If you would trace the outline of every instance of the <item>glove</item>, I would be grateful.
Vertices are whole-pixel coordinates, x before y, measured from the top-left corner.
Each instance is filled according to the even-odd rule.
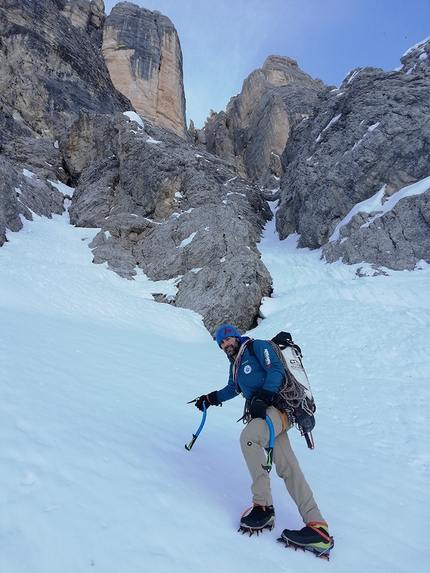
[[[203,395],[198,398],[195,403],[195,406],[201,411],[203,411],[203,406],[204,404],[207,408],[212,405],[217,406],[221,403],[220,402],[217,397],[217,391],[213,391],[207,395]]]
[[[263,389],[259,389],[252,399],[249,410],[249,413],[252,419],[256,418],[260,418],[265,419],[267,407],[274,403],[276,398],[277,394]]]

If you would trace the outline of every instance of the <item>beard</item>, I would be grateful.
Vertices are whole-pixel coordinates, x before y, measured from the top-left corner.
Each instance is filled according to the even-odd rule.
[[[237,354],[239,350],[240,346],[239,341],[236,337],[234,341],[225,346],[224,347],[223,349],[226,354],[229,358],[234,358]]]

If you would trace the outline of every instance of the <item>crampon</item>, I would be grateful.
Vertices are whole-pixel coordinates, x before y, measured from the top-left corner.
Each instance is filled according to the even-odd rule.
[[[258,535],[265,529],[272,530],[275,524],[275,514],[273,506],[261,506],[255,503],[253,507],[248,509],[243,513],[238,531],[243,534],[247,533],[251,537],[254,533]]]
[[[258,528],[252,528],[244,526],[240,526],[238,530],[238,532],[242,532],[242,535],[247,534],[249,535],[249,537],[256,533],[257,536],[261,533],[266,529],[270,531],[275,528],[274,527],[274,523],[262,527],[257,529]]]
[[[300,550],[304,552],[308,551],[312,553],[317,557],[329,561],[330,555],[330,551],[334,544],[334,541],[330,548],[319,551],[313,547],[309,546],[301,546],[281,537],[276,540],[279,542],[283,542],[285,545],[285,547],[292,547],[295,551]]]

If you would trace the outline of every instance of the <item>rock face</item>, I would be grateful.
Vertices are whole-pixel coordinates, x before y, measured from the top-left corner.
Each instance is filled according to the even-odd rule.
[[[70,177],[63,167],[63,161],[55,140],[78,118],[81,108],[98,110],[105,114],[132,108],[126,97],[115,90],[96,44],[97,26],[102,23],[100,0],[91,3],[79,1],[65,2],[46,0],[3,0],[0,6],[0,153],[1,160],[0,179],[0,246],[6,241],[6,228],[16,231],[22,228],[21,215],[31,220],[31,212],[46,216],[63,212],[63,195],[49,181],[70,182]],[[83,4],[86,9],[79,20],[71,16]],[[72,26],[71,21],[79,23],[78,27]]]
[[[241,93],[230,100],[225,112],[212,113],[202,130],[189,129],[196,145],[204,146],[206,150],[224,159],[234,166],[242,176],[269,188],[277,188],[283,171],[280,158],[290,134],[291,128],[310,115],[319,92],[325,85],[319,80],[315,80],[298,68],[297,62],[287,57],[270,56],[265,61],[262,68],[254,71],[244,82]]]
[[[374,199],[370,203],[374,210],[360,211],[339,229],[339,233],[322,248],[327,262],[333,262],[341,257],[348,264],[360,263],[364,261],[372,263],[376,267],[386,267],[396,270],[413,270],[417,263],[422,260],[429,262],[430,256],[430,176],[418,184],[405,188],[415,195],[402,197],[398,202],[396,196],[404,193],[400,191],[391,196],[385,194],[386,188],[381,189],[381,204],[377,207],[373,207]],[[386,211],[385,203],[396,202],[395,206]]]
[[[68,137],[59,144],[68,169],[79,179],[69,211],[71,222],[76,225],[102,228],[91,244],[96,264],[107,262],[109,267],[122,276],[132,279],[138,265],[153,281],[175,279],[178,294],[169,302],[201,313],[208,330],[213,333],[224,322],[233,322],[246,331],[256,320],[262,297],[271,294],[271,277],[261,261],[256,245],[265,222],[272,216],[270,210],[256,187],[238,178],[226,163],[204,152],[200,153],[177,136],[154,126],[140,124],[123,114],[107,116],[83,112]]]
[[[13,109],[31,129],[44,138],[56,138],[58,131],[72,123],[83,107],[105,113],[110,113],[121,110],[132,109],[130,102],[114,88],[100,52],[86,32],[82,33],[82,26],[76,27],[70,23],[70,12],[65,16],[58,6],[66,6],[67,2],[57,4],[48,0],[2,0],[0,30],[2,41],[0,48],[0,91],[5,101],[13,102]]]
[[[143,118],[172,131],[184,138],[186,134],[185,98],[183,83],[182,51],[176,30],[170,20],[157,11],[152,12],[128,2],[122,2],[114,7],[105,22],[102,49],[105,60],[114,84],[118,90],[129,98],[138,114]]]
[[[283,172],[278,198],[277,227],[282,238],[295,231],[301,235],[299,245],[321,249],[327,261],[366,262],[395,269],[412,269],[421,258],[430,263],[430,42],[424,42],[404,55],[401,69],[389,73],[369,68],[352,72],[338,89],[329,88],[300,71],[293,60],[272,56],[245,81],[243,92],[231,100],[225,113],[213,114],[203,130],[189,130],[192,138],[186,137],[180,49],[175,30],[167,18],[124,2],[106,20],[102,0],[0,0],[0,246],[7,240],[6,231],[20,231],[23,217],[31,219],[33,213],[48,217],[65,211],[60,182],[75,188],[69,210],[71,224],[100,229],[91,244],[95,263],[106,263],[110,269],[131,281],[140,268],[152,281],[170,281],[172,296],[155,284],[154,299],[197,311],[212,334],[222,322],[231,322],[244,332],[255,324],[262,298],[271,295],[271,278],[256,249],[264,224],[272,215],[259,187],[276,187]],[[136,114],[129,99],[115,88],[101,52],[102,40],[107,59],[124,51],[124,70],[143,93],[148,87],[153,112],[144,111],[145,122]]]
[[[359,209],[350,222],[342,227],[338,238],[330,240],[337,226],[358,204],[374,196],[384,187],[385,193],[382,203],[404,187],[430,176],[430,42],[426,41],[408,52],[402,59],[402,68],[392,72],[369,68],[355,70],[347,76],[339,89],[326,89],[319,93],[314,113],[295,129],[288,142],[283,157],[285,174],[281,182],[281,199],[277,219],[277,228],[282,239],[294,232],[300,233],[299,246],[315,249],[323,246],[323,253],[329,262],[342,257],[345,263],[367,262],[394,269],[412,269],[421,258],[430,263],[429,192],[400,200],[396,207],[367,225],[374,213],[363,214]]]
[[[101,47],[103,25],[106,19],[105,8],[103,0],[91,0],[90,4],[87,0],[70,0],[67,2],[61,2],[62,14],[67,17],[72,25],[88,33],[92,41],[99,47]]]

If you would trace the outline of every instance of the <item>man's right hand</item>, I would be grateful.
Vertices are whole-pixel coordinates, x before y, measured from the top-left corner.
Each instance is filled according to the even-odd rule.
[[[203,406],[204,404],[207,408],[212,405],[217,406],[220,404],[219,400],[217,398],[217,391],[214,391],[210,393],[209,394],[200,396],[195,402],[195,406],[201,411],[203,411]]]

